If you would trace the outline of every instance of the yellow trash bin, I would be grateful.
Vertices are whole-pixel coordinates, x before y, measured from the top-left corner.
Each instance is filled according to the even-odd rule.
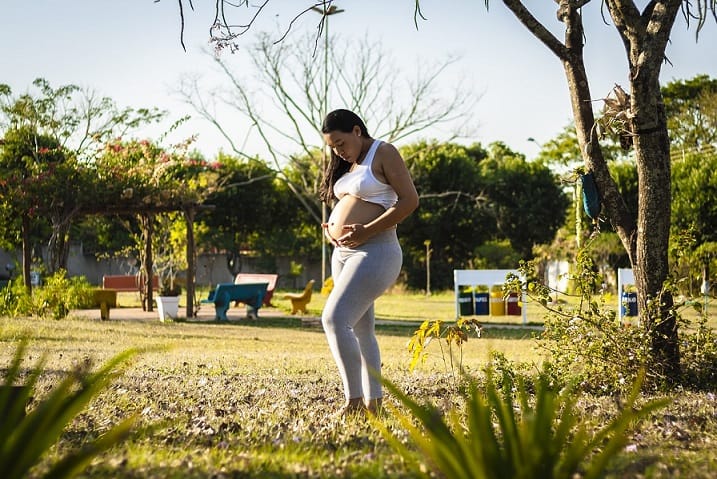
[[[505,303],[503,298],[502,285],[500,284],[496,284],[491,287],[490,294],[490,316],[505,316]]]

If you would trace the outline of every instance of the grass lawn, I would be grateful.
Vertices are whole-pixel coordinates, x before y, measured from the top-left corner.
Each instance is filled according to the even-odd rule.
[[[100,362],[132,346],[144,349],[125,373],[73,422],[48,459],[97,435],[131,414],[138,416],[138,426],[129,440],[95,460],[86,472],[86,477],[166,478],[171,477],[415,477],[372,427],[359,420],[344,421],[332,415],[343,402],[339,380],[321,328],[302,326],[300,319],[287,317],[232,321],[228,325],[209,322],[173,322],[113,320],[104,322],[81,315],[61,321],[20,318],[0,318],[0,368],[7,364],[21,335],[31,337],[28,368],[45,353],[48,368],[35,395],[41,397],[65,370],[88,357]],[[625,453],[613,464],[611,477],[713,477],[717,467],[713,452],[717,438],[717,398],[712,394],[683,393],[676,395],[674,404],[640,427],[630,440],[635,451]],[[406,343],[415,327],[392,324],[377,327],[386,376],[414,397],[447,406],[459,398],[437,343],[430,345],[428,362],[417,371],[409,373]],[[502,351],[511,361],[540,361],[529,329],[485,329],[482,339],[469,339],[463,350],[463,364],[469,372],[481,370],[491,350]],[[391,294],[382,298],[376,308],[378,318],[400,320],[453,319],[452,294],[442,293],[431,296]],[[582,402],[586,421],[606,422],[615,406],[615,399],[586,397]],[[324,301],[320,294],[314,294],[309,310],[316,315]],[[277,291],[276,302],[281,310],[286,306]],[[39,477],[47,463],[42,463],[36,472]]]

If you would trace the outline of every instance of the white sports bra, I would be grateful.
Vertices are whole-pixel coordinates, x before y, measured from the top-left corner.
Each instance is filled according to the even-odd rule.
[[[338,179],[334,185],[334,194],[339,199],[348,194],[359,198],[365,201],[378,204],[382,206],[386,209],[395,205],[397,201],[398,196],[394,189],[389,185],[378,180],[373,173],[371,167],[377,148],[382,142],[379,140],[374,140],[363,161],[355,166],[354,170],[346,173]]]

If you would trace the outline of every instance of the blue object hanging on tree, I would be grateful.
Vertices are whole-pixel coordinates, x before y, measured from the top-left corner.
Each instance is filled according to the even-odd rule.
[[[601,204],[599,195],[593,173],[589,172],[580,176],[582,187],[583,208],[588,217],[594,220],[598,218],[601,208]]]

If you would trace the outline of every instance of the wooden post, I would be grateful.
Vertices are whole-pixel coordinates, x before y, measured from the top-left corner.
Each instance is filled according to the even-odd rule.
[[[195,243],[193,225],[196,212],[194,206],[189,206],[184,208],[184,213],[186,224],[186,258],[187,262],[186,285],[187,298],[186,307],[186,318],[194,317],[194,296],[195,286],[196,266]]]
[[[22,225],[21,229],[22,241],[22,272],[24,284],[27,291],[30,292],[32,288],[31,277],[32,247],[30,243],[30,218],[26,213],[22,215]]]
[[[144,241],[145,241],[144,260],[142,266],[142,274],[145,280],[143,285],[144,293],[143,310],[153,312],[153,290],[152,288],[154,275],[153,270],[152,243],[154,214],[150,213],[142,213],[141,219]]]

